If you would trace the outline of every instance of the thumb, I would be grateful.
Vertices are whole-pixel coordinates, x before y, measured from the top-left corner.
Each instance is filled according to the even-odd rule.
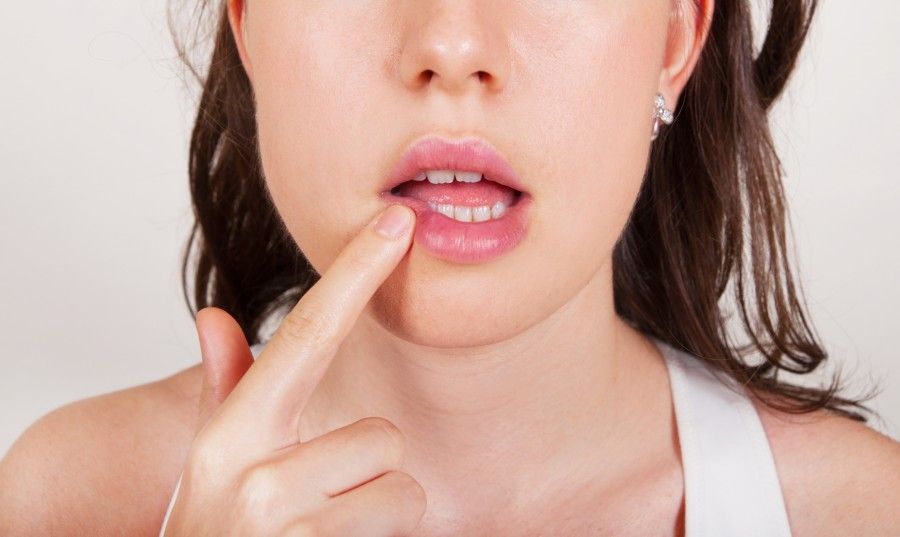
[[[197,430],[203,427],[218,407],[228,396],[254,362],[251,350],[240,326],[234,318],[224,310],[214,307],[207,307],[199,310],[195,318],[202,360],[203,378],[198,416]]]

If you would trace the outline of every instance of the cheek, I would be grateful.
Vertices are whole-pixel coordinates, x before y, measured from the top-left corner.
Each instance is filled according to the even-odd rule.
[[[259,10],[266,33],[255,40],[254,89],[256,100],[260,156],[271,196],[290,233],[315,268],[321,272],[349,241],[379,210],[373,179],[378,173],[369,166],[381,158],[381,150],[372,142],[382,124],[373,124],[371,110],[373,104],[367,96],[366,85],[374,84],[375,74],[360,68],[360,60],[343,57],[357,55],[362,46],[346,40],[347,28],[329,27],[327,21],[342,17],[317,17],[301,8]]]
[[[527,66],[529,94],[518,101],[522,107],[510,116],[524,118],[517,130],[528,133],[528,147],[522,149],[536,165],[525,171],[529,184],[536,185],[535,197],[540,200],[532,235],[533,247],[547,257],[555,256],[582,265],[572,267],[572,273],[594,269],[608,260],[632,209],[643,179],[650,143],[652,100],[658,81],[666,18],[637,7],[613,9],[607,6],[591,23],[566,32],[567,42],[551,42],[554,54],[539,50],[525,52],[533,59]],[[535,38],[529,42],[542,43]]]

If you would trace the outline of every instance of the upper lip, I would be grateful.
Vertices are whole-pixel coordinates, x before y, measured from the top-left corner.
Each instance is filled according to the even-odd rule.
[[[524,188],[512,168],[500,153],[483,139],[472,137],[454,141],[435,136],[427,136],[413,143],[403,154],[391,172],[384,186],[384,190],[388,191],[405,182],[413,180],[421,171],[446,170],[477,172],[482,173],[485,179],[504,185],[525,193]]]

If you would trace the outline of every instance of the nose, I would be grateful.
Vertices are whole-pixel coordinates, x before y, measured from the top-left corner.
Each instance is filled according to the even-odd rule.
[[[450,94],[459,94],[469,91],[470,86],[494,92],[501,90],[509,78],[511,53],[506,27],[503,23],[503,2],[485,2],[481,0],[409,0],[405,4],[404,31],[401,43],[399,72],[405,86],[415,90],[431,86]]]

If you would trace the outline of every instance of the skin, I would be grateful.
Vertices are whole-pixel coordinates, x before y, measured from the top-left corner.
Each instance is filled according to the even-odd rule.
[[[233,514],[241,499],[222,494],[226,483],[246,482],[250,471],[295,439],[309,446],[341,429],[359,434],[350,444],[388,455],[397,446],[362,431],[361,418],[381,416],[404,449],[388,466],[406,476],[353,508],[335,509],[315,520],[322,525],[362,516],[393,493],[407,509],[392,514],[393,522],[416,520],[414,535],[569,534],[680,535],[683,501],[681,465],[665,366],[653,344],[614,315],[610,256],[640,187],[649,148],[653,94],[662,91],[672,109],[689,77],[706,37],[713,1],[692,10],[687,0],[462,2],[325,1],[249,3],[230,1],[229,19],[256,96],[262,164],[272,197],[292,236],[327,283],[291,313],[297,319],[330,318],[326,326],[286,322],[252,368],[242,338],[227,313],[211,309],[197,317],[204,363],[161,381],[72,404],[43,418],[25,433],[0,465],[0,526],[6,534],[69,532],[154,534],[185,460],[189,477],[216,476],[218,486],[190,486],[176,520],[189,520],[189,512]],[[516,249],[489,263],[462,266],[435,259],[417,247],[357,257],[360,232],[386,205],[377,196],[387,172],[410,141],[429,133],[484,137],[503,153],[535,200],[528,235]],[[857,423],[822,412],[796,419],[779,414],[756,403],[775,456],[794,535],[883,535],[898,524],[899,444]],[[291,460],[329,462],[335,471],[357,460],[299,451]],[[351,281],[367,299],[347,309]],[[299,486],[284,465],[277,486]],[[222,447],[257,443],[269,449],[251,452]],[[60,474],[81,487],[59,487]],[[208,466],[215,453],[224,453],[218,466]],[[297,501],[296,509],[325,505]]]

